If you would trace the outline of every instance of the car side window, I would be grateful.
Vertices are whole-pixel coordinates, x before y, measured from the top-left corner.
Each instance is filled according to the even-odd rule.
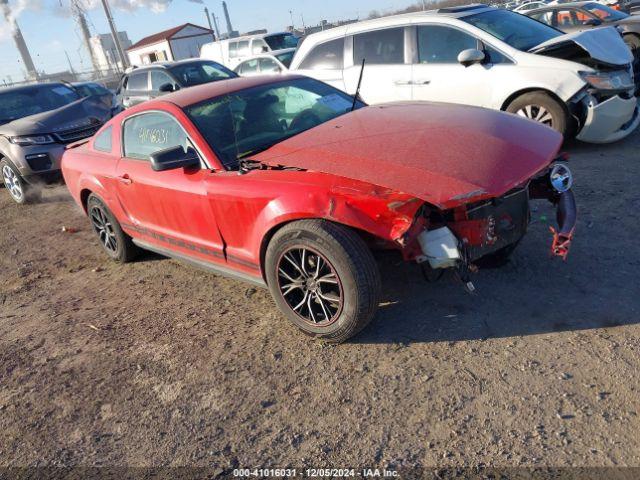
[[[249,45],[249,41],[248,40],[246,41],[242,41],[238,42],[237,52],[237,56],[243,57],[246,56],[250,55]]]
[[[279,73],[281,69],[277,63],[273,59],[269,58],[259,58],[259,64],[261,73]]]
[[[169,84],[173,85],[174,83],[173,79],[168,75],[164,72],[156,70],[151,70],[151,90],[158,91],[162,85]]]
[[[148,90],[148,72],[139,72],[137,73],[132,73],[129,77],[127,84],[127,90],[131,90],[144,91]]]
[[[182,146],[186,150],[189,145],[189,141],[185,132],[175,118],[166,113],[158,112],[150,112],[131,117],[124,122],[123,133],[124,157],[145,160],[149,159],[150,155],[158,151],[178,146]]]
[[[299,69],[304,70],[323,70],[342,69],[344,62],[344,38],[338,39],[319,44],[312,49],[301,63]]]
[[[457,29],[445,26],[429,25],[429,26],[418,26],[418,62],[421,63],[439,64],[444,63],[449,64],[458,63],[458,57],[459,53],[467,49],[478,49],[478,40],[470,35]]]
[[[584,24],[587,20],[592,18],[587,15],[574,9],[556,9],[556,15],[555,22],[557,27],[560,28],[568,26],[579,26]]]
[[[544,12],[539,12],[529,15],[532,18],[538,21],[546,24],[550,26],[552,26],[554,22],[553,21],[553,12],[551,11],[542,11]]]
[[[103,152],[111,153],[112,149],[112,128],[113,127],[109,126],[95,137],[93,144],[94,149]]]
[[[404,28],[390,28],[388,29],[378,30],[354,35],[353,39],[354,63],[359,66],[364,58],[368,65],[381,64],[404,64]]]
[[[229,45],[229,56],[230,58],[234,58],[238,56],[237,49],[238,49],[238,45],[237,42],[230,42]]]
[[[254,73],[258,71],[258,60],[256,59],[252,59],[245,62],[243,62],[240,71],[241,74]]]
[[[267,51],[269,51],[268,45],[264,40],[260,39],[254,39],[252,42],[251,49],[251,53],[254,55],[258,55],[263,53]]]

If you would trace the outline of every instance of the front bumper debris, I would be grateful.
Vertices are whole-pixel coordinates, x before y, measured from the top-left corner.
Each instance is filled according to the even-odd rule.
[[[570,187],[565,191],[560,192],[553,187],[551,176],[554,166],[559,164],[554,162],[546,172],[531,181],[529,188],[530,199],[546,199],[556,206],[556,217],[558,228],[550,227],[553,237],[551,249],[551,254],[566,260],[573,237],[576,226],[577,218],[577,208],[573,192]],[[562,164],[569,173],[570,173],[566,165]],[[559,158],[560,161],[565,158]],[[567,185],[571,185],[572,181]]]
[[[625,99],[618,95],[612,97],[599,103],[593,95],[586,95],[583,100],[586,114],[583,125],[576,137],[579,140],[592,143],[610,143],[623,139],[634,131],[640,123],[640,112],[635,95]]]
[[[553,238],[551,250],[552,255],[561,257],[564,261],[567,258],[575,229],[577,218],[577,209],[573,192],[570,190],[561,194],[557,206],[557,214],[558,230],[551,226],[550,229],[553,234]]]
[[[417,262],[428,266],[432,270],[454,268],[466,271],[472,268],[476,260],[505,250],[517,244],[525,234],[530,221],[529,203],[531,199],[540,199],[547,200],[556,206],[557,227],[550,227],[553,234],[551,254],[567,260],[577,221],[577,209],[574,195],[571,189],[573,178],[570,170],[564,163],[555,162],[528,183],[498,198],[476,204],[471,204],[453,211],[438,228],[423,231],[416,237],[420,252],[415,258]]]

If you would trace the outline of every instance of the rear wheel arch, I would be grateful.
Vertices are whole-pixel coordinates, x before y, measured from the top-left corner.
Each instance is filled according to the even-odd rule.
[[[87,208],[88,200],[90,196],[93,192],[89,189],[85,188],[81,190],[80,194],[80,198],[81,204],[86,215],[88,212]]]

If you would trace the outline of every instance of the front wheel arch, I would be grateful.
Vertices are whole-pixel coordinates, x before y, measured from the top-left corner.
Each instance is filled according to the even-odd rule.
[[[265,265],[267,249],[271,240],[277,232],[289,224],[301,220],[312,220],[327,221],[351,230],[362,237],[373,234],[363,231],[343,223],[330,220],[320,217],[310,216],[308,217],[304,217],[294,218],[284,221],[273,226],[266,232],[261,241],[260,248],[260,254],[259,258],[260,264],[261,274],[264,281],[268,285]]]
[[[512,104],[524,96],[531,95],[543,95],[549,97],[549,100],[556,103],[560,108],[564,116],[563,123],[564,123],[564,127],[561,132],[565,138],[571,138],[577,133],[579,124],[577,120],[571,112],[566,102],[565,102],[553,92],[545,89],[535,88],[518,91],[511,95],[504,103],[502,109],[503,111],[507,111]]]
[[[562,100],[557,94],[550,90],[544,88],[538,87],[531,87],[529,88],[522,89],[513,93],[505,100],[500,108],[501,111],[506,111],[507,107],[517,98],[525,94],[532,93],[543,93],[548,95],[552,97],[557,102],[562,105],[568,115],[570,114],[569,110],[565,101]]]

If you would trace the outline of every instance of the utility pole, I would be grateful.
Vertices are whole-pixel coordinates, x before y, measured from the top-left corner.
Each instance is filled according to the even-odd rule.
[[[292,30],[295,30],[294,22],[293,18],[293,14],[292,10],[289,10],[290,15],[291,19],[291,24]]]
[[[220,30],[218,26],[217,19],[216,15],[212,11],[211,16],[213,20],[214,28],[219,40],[222,38],[222,35]]]
[[[76,74],[72,64],[70,58],[66,49],[65,48],[64,52],[69,66],[70,72],[74,77],[75,79],[76,75]]]
[[[422,3],[423,11],[427,10],[426,9],[426,7],[425,0],[422,0]]]
[[[205,14],[207,18],[207,23],[208,21],[209,28],[212,32],[214,32],[209,11],[207,7],[205,7],[204,10]],[[212,33],[212,41],[214,41],[214,43],[216,39],[215,34],[217,31],[216,29],[215,33]]]
[[[120,41],[116,27],[113,20],[109,5],[107,0],[101,0],[105,13],[111,32],[112,36],[123,70],[125,70],[129,65],[128,59],[125,54]]]

